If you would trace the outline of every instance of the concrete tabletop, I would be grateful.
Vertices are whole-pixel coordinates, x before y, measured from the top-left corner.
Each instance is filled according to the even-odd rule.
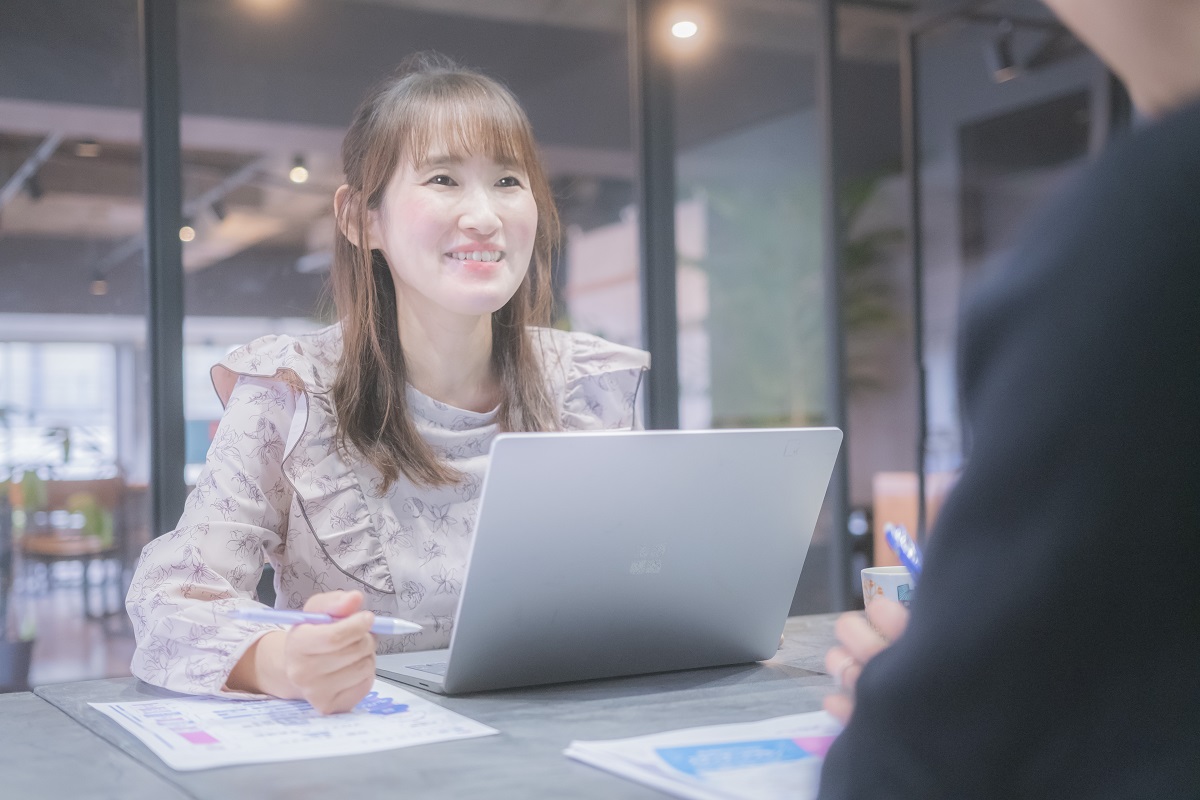
[[[500,730],[500,735],[354,756],[176,772],[161,762],[147,747],[87,703],[147,699],[173,695],[132,678],[49,685],[21,695],[1,696],[0,759],[6,784],[12,775],[23,798],[185,797],[218,800],[276,798],[324,800],[341,797],[468,798],[663,798],[662,793],[566,758],[562,752],[571,740],[620,738],[702,725],[750,721],[818,709],[832,682],[823,667],[824,652],[833,643],[833,614],[788,619],[784,646],[770,662],[484,693],[450,698],[410,689],[445,707]]]

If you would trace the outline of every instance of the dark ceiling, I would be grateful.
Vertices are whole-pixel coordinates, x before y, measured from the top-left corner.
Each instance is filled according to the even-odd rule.
[[[627,48],[624,31],[477,18],[390,6],[385,3],[336,0],[291,0],[287,13],[270,18],[246,14],[245,0],[181,0],[179,31],[181,98],[185,115],[342,129],[365,89],[414,49],[436,49],[503,79],[524,102],[542,145],[610,152],[631,150]],[[0,99],[137,110],[141,104],[135,0],[6,0],[0,7]],[[816,81],[813,60],[802,52],[728,42],[677,71],[677,143],[684,150],[812,106]],[[86,287],[98,261],[113,253],[114,244],[91,237],[6,235],[0,209],[0,267],[4,272],[0,311],[41,310],[124,312],[140,303],[140,258],[136,252],[113,270],[110,295],[74,302],[59,286]],[[198,314],[241,313],[220,280],[236,274],[258,313],[287,316],[310,304],[320,276],[303,276],[285,291],[276,291],[306,247],[296,228],[275,243],[261,242],[188,277],[189,309]],[[898,164],[898,80],[895,64],[848,60],[841,65],[844,171],[851,177]],[[104,152],[124,165],[66,163],[69,140],[43,168],[42,188],[47,191],[81,181],[134,201],[141,193],[137,142],[123,143]],[[634,199],[628,177],[600,178],[582,194],[570,174],[557,177],[565,221],[588,227],[611,220]],[[246,163],[251,153],[185,151],[185,201]],[[37,144],[37,137],[0,136],[0,184]],[[14,276],[19,270],[32,270],[22,282]]]

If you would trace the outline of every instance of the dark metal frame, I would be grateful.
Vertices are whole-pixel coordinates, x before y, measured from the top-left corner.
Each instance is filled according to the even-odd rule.
[[[917,478],[917,541],[923,543],[927,526],[926,487],[924,462],[928,436],[928,411],[927,378],[924,361],[923,256],[921,166],[917,80],[919,29],[914,25],[901,46],[901,109],[903,162],[909,190],[909,244],[914,298],[913,303],[915,368],[917,376],[917,435],[915,444],[917,456],[915,467]]]
[[[840,178],[836,112],[839,87],[838,74],[838,31],[837,0],[821,0],[817,9],[821,34],[819,38],[817,99],[821,122],[822,169],[823,297],[826,381],[826,423],[843,429],[843,443],[835,464],[826,499],[831,512],[831,528],[829,556],[829,591],[834,610],[844,610],[849,604],[850,551],[847,540],[849,474],[848,469],[849,437],[846,408],[844,335],[842,301],[842,260],[844,233],[839,202]]]
[[[183,476],[185,461],[183,390],[183,288],[182,245],[178,235],[181,218],[181,181],[180,108],[176,0],[140,0],[138,10],[144,75],[143,146],[146,233],[145,270],[148,295],[147,320],[147,345],[150,391],[150,497],[152,534],[158,535],[174,528],[183,510],[186,494]]]
[[[641,293],[643,339],[652,357],[652,368],[647,375],[646,428],[671,430],[679,426],[678,338],[676,281],[674,100],[671,64],[653,34],[667,4],[661,0],[631,0],[629,7],[629,40],[632,114],[638,170]]]

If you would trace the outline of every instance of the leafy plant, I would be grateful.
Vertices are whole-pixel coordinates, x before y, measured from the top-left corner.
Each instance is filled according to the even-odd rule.
[[[849,392],[880,389],[883,383],[877,375],[878,341],[880,337],[895,335],[899,326],[893,288],[883,268],[887,254],[905,240],[905,231],[895,226],[857,231],[864,211],[875,196],[880,182],[888,174],[884,173],[847,184],[840,193],[840,209],[842,230],[844,234],[841,260],[843,329],[846,337],[847,379]]]
[[[19,475],[18,485],[20,489],[21,501],[21,508],[27,518],[36,512],[46,510],[48,503],[47,486],[46,482],[37,471],[30,469],[25,469]]]
[[[87,492],[77,492],[68,497],[65,504],[68,511],[82,515],[85,522],[80,532],[85,535],[97,537],[105,547],[111,546],[113,542],[113,514],[101,506],[93,495]]]
[[[714,424],[721,426],[798,425],[821,424],[825,405],[825,339],[820,196],[814,185],[707,184],[702,189],[709,215],[709,249],[704,258],[693,264],[708,273],[710,290],[710,344],[715,371],[712,389]],[[894,334],[899,326],[894,289],[886,269],[886,255],[905,237],[901,228],[862,229],[862,217],[886,174],[881,174],[846,186],[841,193],[841,226],[846,233],[840,260],[842,275],[841,309],[846,348],[846,381],[849,394],[882,388],[879,342]]]

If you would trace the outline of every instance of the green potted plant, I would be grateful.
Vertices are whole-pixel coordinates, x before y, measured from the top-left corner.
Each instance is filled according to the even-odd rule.
[[[12,502],[15,472],[12,465],[11,444],[10,408],[0,406],[0,426],[4,439],[4,446],[0,453],[0,692],[28,690],[29,667],[35,640],[35,625],[31,614],[21,614],[11,601],[17,568],[14,543],[14,510]],[[37,495],[36,481],[31,481],[28,485],[19,487],[23,494],[29,492]],[[44,483],[40,489],[44,500]]]

